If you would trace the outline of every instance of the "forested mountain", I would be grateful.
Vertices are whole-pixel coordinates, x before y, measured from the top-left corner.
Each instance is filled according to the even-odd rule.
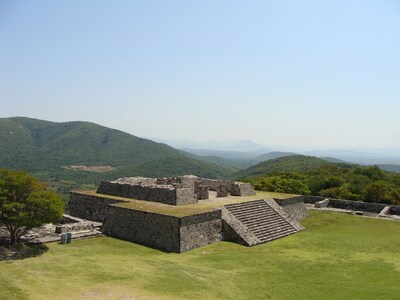
[[[102,180],[125,176],[170,176],[188,174],[218,178],[224,178],[233,173],[235,169],[221,166],[199,160],[194,156],[189,157],[186,153],[163,144],[140,138],[124,132],[108,128],[90,122],[71,122],[59,123],[20,117],[0,119],[0,167],[14,169],[25,169],[47,181],[56,182],[55,186],[59,187],[59,182],[70,182],[73,187],[83,184],[97,184]]]
[[[299,155],[291,155],[287,156],[281,157],[274,159],[267,160],[257,164],[247,169],[240,171],[233,176],[241,178],[260,176],[273,172],[305,172],[310,171],[324,165],[334,164],[322,159],[315,157]]]
[[[400,204],[400,175],[382,170],[377,166],[363,166],[345,163],[333,163],[314,157],[296,155],[266,161],[242,171],[236,173],[236,178],[252,183],[256,189],[268,191],[309,195],[318,195],[326,197],[393,204]]]

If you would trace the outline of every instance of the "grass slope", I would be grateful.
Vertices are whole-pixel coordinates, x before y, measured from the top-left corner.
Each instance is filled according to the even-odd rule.
[[[49,244],[48,251],[35,257],[11,261],[0,261],[0,299],[160,299],[398,299],[400,274],[400,222],[367,218],[335,213],[312,211],[310,217],[303,222],[307,229],[298,234],[255,247],[248,247],[226,242],[217,243],[183,254],[166,253],[131,243],[107,237],[77,241],[69,245]]]

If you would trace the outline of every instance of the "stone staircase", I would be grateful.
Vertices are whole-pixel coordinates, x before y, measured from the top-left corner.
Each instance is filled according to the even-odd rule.
[[[258,200],[254,201],[227,205],[223,207],[222,215],[223,219],[226,224],[227,234],[228,239],[233,236],[232,240],[243,243],[250,246],[271,241],[297,232],[304,229],[297,221],[292,220],[274,200]]]

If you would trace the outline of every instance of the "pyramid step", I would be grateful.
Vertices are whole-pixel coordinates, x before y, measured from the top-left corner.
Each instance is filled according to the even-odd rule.
[[[296,231],[287,231],[279,230],[281,231],[277,231],[268,233],[260,233],[256,236],[260,239],[264,239],[275,236],[280,235],[289,235],[293,233],[296,233]]]
[[[252,231],[255,235],[262,234],[268,234],[266,233],[272,234],[276,232],[291,231],[296,231],[292,228],[284,227],[276,227],[274,228],[261,228]]]
[[[233,211],[247,209],[257,208],[270,207],[265,203],[263,204],[259,203],[257,204],[244,204],[239,206],[231,207],[227,207],[228,209]]]
[[[260,212],[255,214],[254,213],[252,214],[240,215],[242,214],[232,214],[235,216],[239,219],[243,220],[247,220],[256,219],[264,217],[271,217],[269,218],[280,216],[279,214],[273,213]]]
[[[250,213],[260,211],[272,211],[274,210],[263,207],[248,207],[250,208],[233,209],[229,209],[230,212],[233,213],[237,214],[242,213]]]
[[[263,219],[275,219],[279,218],[282,219],[282,217],[280,215],[276,214],[259,214],[261,215],[253,216],[249,216],[245,217],[239,216],[235,216],[237,217],[241,220],[246,221],[256,220]]]
[[[283,226],[287,226],[292,227],[291,225],[284,220],[275,220],[277,221],[269,222],[263,222],[247,224],[243,224],[250,230],[253,230],[257,228],[264,227],[268,227]]]
[[[274,240],[285,237],[294,233],[293,231],[293,233],[285,234],[280,234],[268,236],[269,237],[259,238],[259,239],[261,242],[262,243],[268,242]]]
[[[241,219],[242,223],[248,224],[249,225],[255,223],[253,224],[267,222],[283,221],[287,222],[284,218],[275,216],[271,217],[267,216],[268,217],[263,217],[252,219]]]
[[[256,238],[262,239],[270,237],[277,235],[287,235],[293,233],[297,232],[296,231],[288,230],[280,229],[282,230],[277,230],[270,232],[259,232],[254,234],[258,237]]]
[[[281,228],[285,227],[289,228],[293,228],[289,223],[283,222],[276,222],[272,223],[267,223],[259,224],[257,227],[257,224],[254,224],[254,226],[246,226],[248,229],[253,231],[262,228],[267,228],[265,229],[271,228],[269,229],[277,228]]]

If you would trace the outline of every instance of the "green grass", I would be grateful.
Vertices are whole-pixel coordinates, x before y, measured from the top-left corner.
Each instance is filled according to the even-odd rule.
[[[218,243],[182,254],[166,253],[131,243],[105,237],[87,240],[76,241],[69,245],[49,244],[48,251],[35,257],[11,261],[0,261],[0,299],[69,299],[126,299],[130,298],[141,299],[400,299],[400,222],[367,218],[336,213],[312,211],[310,217],[303,222],[307,229],[301,233],[251,248],[227,242]]]

